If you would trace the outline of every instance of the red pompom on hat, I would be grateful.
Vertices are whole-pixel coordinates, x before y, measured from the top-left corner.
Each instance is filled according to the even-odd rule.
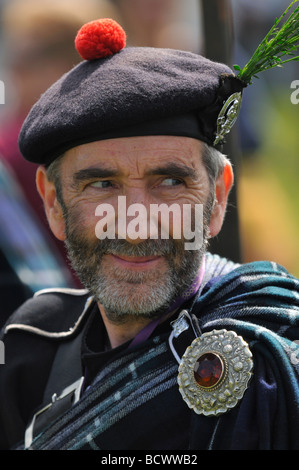
[[[123,49],[126,45],[126,34],[122,27],[113,19],[106,18],[103,19],[92,21],[82,26],[75,39],[75,47],[82,58],[86,60],[91,60],[105,58],[113,55]]]

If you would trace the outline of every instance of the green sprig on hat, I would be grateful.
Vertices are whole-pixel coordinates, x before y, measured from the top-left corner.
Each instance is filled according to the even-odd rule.
[[[280,23],[284,20],[286,16],[293,7],[299,0],[294,0],[280,17],[276,19],[274,24],[268,33],[258,47],[249,62],[245,65],[243,69],[238,65],[234,65],[234,69],[239,71],[238,78],[247,84],[252,84],[252,78],[256,78],[259,73],[277,66],[279,67],[288,62],[295,61],[299,61],[299,56],[295,56],[295,52],[299,46],[299,7],[298,5],[291,15],[286,19],[281,27],[279,27]]]

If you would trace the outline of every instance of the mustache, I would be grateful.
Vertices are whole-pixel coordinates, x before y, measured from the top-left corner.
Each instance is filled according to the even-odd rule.
[[[145,257],[148,256],[176,256],[182,254],[184,251],[184,240],[175,240],[171,238],[167,239],[147,239],[134,244],[124,239],[111,239],[107,238],[102,240],[88,240],[80,235],[77,231],[72,230],[73,226],[70,226],[67,234],[65,242],[67,249],[74,253],[75,252],[82,252],[82,248],[87,257],[90,256],[94,256],[101,257],[106,254],[112,254],[118,256]]]
[[[170,255],[175,256],[183,250],[183,243],[181,248],[179,243],[175,243],[173,239],[159,239],[155,240],[151,239],[147,239],[137,244],[133,244],[124,239],[104,239],[97,243],[95,247],[96,253],[97,255],[110,254],[121,256],[143,257],[150,256],[168,256]]]

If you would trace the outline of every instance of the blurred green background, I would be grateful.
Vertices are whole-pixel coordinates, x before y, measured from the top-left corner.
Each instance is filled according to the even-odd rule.
[[[298,248],[299,234],[299,148],[299,106],[291,103],[291,90],[283,86],[269,88],[268,99],[269,103],[261,109],[256,118],[256,124],[260,127],[261,144],[254,154],[244,159],[240,175],[239,196],[239,201],[244,259],[250,261],[256,259],[270,259],[284,265],[293,274],[299,277],[299,252]]]

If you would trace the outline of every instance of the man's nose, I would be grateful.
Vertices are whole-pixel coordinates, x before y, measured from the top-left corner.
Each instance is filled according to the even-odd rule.
[[[118,206],[116,230],[118,238],[124,238],[129,242],[135,244],[140,243],[145,240],[148,239],[153,232],[153,228],[151,224],[150,214],[151,210],[151,201],[144,189],[128,190],[125,195],[118,198]]]

